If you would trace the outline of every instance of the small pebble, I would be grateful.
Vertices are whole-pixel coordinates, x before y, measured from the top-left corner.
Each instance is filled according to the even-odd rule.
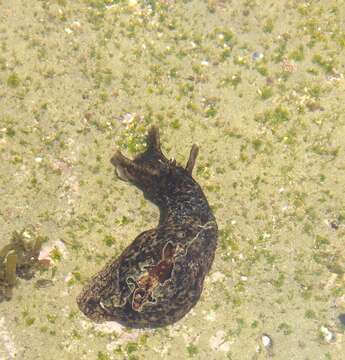
[[[31,239],[31,235],[26,229],[25,232],[24,230],[22,234],[23,236],[24,237],[27,239]]]
[[[325,326],[321,326],[320,330],[322,334],[325,341],[327,342],[331,342],[335,340],[335,334],[326,327]]]
[[[256,51],[252,54],[252,59],[253,61],[257,61],[262,60],[264,56],[263,53]]]
[[[38,289],[42,288],[46,288],[49,287],[53,285],[53,281],[48,279],[38,279],[35,283],[34,287]]]
[[[72,30],[76,30],[80,28],[81,26],[80,22],[76,20],[75,22],[74,20],[70,26],[72,29]]]
[[[48,269],[50,267],[51,261],[50,259],[39,259],[38,261],[40,266],[45,269]]]
[[[336,230],[340,227],[339,226],[336,221],[331,221],[330,224],[331,228]]]
[[[131,7],[135,7],[137,4],[138,3],[137,0],[129,0],[128,4],[130,8]]]

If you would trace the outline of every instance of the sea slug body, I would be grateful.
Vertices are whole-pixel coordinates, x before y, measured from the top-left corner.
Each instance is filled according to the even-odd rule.
[[[158,127],[152,127],[148,132],[147,149],[133,160],[128,159],[118,151],[111,160],[119,176],[135,185],[142,190],[146,198],[158,206],[160,211],[160,219],[157,228],[143,232],[130,244],[116,260],[111,262],[89,280],[78,297],[77,302],[81,311],[95,322],[114,321],[131,328],[154,328],[172,324],[186,315],[199,299],[203,288],[203,282],[213,262],[217,241],[217,223],[202,190],[192,176],[193,169],[199,148],[194,144],[185,168],[166,158],[161,151]]]

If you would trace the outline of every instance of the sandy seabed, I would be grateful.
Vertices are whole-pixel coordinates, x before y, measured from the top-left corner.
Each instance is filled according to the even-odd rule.
[[[49,1],[1,0],[0,10],[0,248],[8,243],[13,232],[30,229],[47,239],[43,249],[50,266],[37,272],[31,280],[18,279],[11,300],[0,302],[0,360],[74,359],[168,359],[246,360],[273,358],[281,360],[342,359],[344,355],[345,303],[345,208],[344,204],[345,166],[344,64],[345,60],[345,6],[340,1],[168,1],[53,0]],[[200,302],[185,318],[172,326],[152,331],[129,330],[114,323],[94,324],[78,310],[75,299],[87,279],[123,250],[141,231],[154,227],[158,220],[158,210],[144,199],[139,191],[116,177],[109,160],[117,147],[131,157],[145,146],[144,136],[151,123],[161,128],[163,151],[185,164],[191,144],[200,144],[200,154],[194,176],[203,188],[216,215],[220,230],[217,254]]]

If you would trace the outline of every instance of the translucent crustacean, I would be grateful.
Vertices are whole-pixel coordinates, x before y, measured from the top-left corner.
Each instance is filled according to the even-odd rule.
[[[10,299],[12,295],[12,288],[15,286],[17,277],[28,279],[32,278],[36,266],[38,266],[38,256],[44,239],[40,236],[36,236],[25,230],[20,232],[14,231],[10,243],[4,246],[0,251],[0,301]]]

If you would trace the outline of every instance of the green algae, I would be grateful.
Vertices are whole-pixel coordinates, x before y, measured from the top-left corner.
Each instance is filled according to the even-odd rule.
[[[38,257],[44,238],[40,236],[35,236],[25,229],[20,232],[14,231],[12,235],[10,243],[0,249],[0,301],[5,299],[8,300],[12,297],[12,288],[15,287],[17,281],[17,277],[25,279],[29,279],[33,277],[34,271],[38,269]]]
[[[7,85],[10,87],[14,88],[18,87],[20,83],[20,79],[16,73],[13,73],[8,77],[7,81]]]

